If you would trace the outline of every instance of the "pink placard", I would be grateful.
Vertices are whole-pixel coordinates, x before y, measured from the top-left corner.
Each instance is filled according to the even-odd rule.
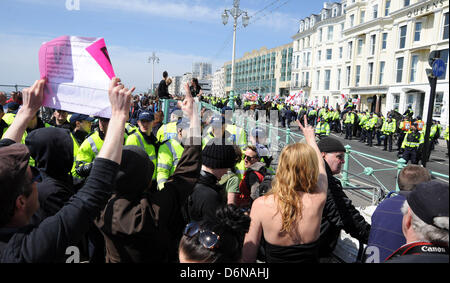
[[[105,72],[111,80],[115,75],[111,62],[105,43],[104,39],[102,38],[86,48],[86,51],[92,56]]]

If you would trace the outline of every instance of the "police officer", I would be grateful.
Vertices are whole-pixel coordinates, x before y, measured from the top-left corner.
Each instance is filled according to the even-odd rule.
[[[99,121],[98,128],[90,135],[86,138],[80,146],[75,160],[75,172],[77,176],[84,178],[88,176],[92,167],[92,162],[100,151],[103,145],[104,139],[106,135],[109,123],[109,118],[105,118],[99,117],[98,119]]]
[[[79,146],[80,145],[81,145],[91,131],[92,122],[96,119],[92,118],[87,115],[81,114],[74,113],[76,114],[71,115],[70,120],[71,126],[73,129],[72,133],[76,140]]]
[[[361,116],[360,118],[359,125],[361,128],[361,134],[359,142],[366,142],[367,136],[367,131],[365,127],[367,122],[368,122],[368,116],[364,110],[362,113],[361,111]]]
[[[391,115],[389,115],[387,120],[385,121],[384,122],[381,131],[384,136],[385,136],[384,141],[384,147],[383,151],[387,151],[387,147],[389,144],[389,152],[392,152],[393,142],[393,134],[395,133],[396,129],[396,124],[395,120],[393,120]]]
[[[156,138],[152,132],[152,123],[154,119],[154,113],[147,111],[143,111],[139,114],[137,123],[139,128],[138,130],[127,138],[125,145],[133,145],[138,146],[145,150],[153,164],[156,169],[156,163],[157,158],[156,154],[158,149],[158,143]],[[156,181],[156,170],[154,170],[153,174],[152,179]]]
[[[318,122],[316,126],[315,132],[318,137],[321,138],[326,137],[330,135],[330,128],[329,124],[326,119],[320,118],[318,118]]]
[[[356,117],[356,116],[353,110],[349,110],[351,111],[347,112],[346,117],[344,123],[346,133],[345,138],[346,139],[352,140],[353,132],[353,128],[355,123]]]
[[[367,137],[367,145],[370,147],[374,146],[373,145],[373,140],[375,132],[375,127],[377,123],[379,117],[372,112],[370,115],[372,115],[371,116],[366,125]]]
[[[158,151],[157,160],[157,185],[159,190],[163,189],[165,183],[174,173],[178,163],[184,151],[183,138],[187,136],[187,129],[189,129],[189,121],[186,119],[181,119],[177,121],[177,136],[168,140],[163,144],[159,147]]]
[[[159,143],[162,143],[168,140],[177,136],[177,121],[183,117],[183,112],[178,108],[174,108],[170,113],[170,122],[166,124],[161,126],[157,133],[156,137]]]
[[[417,124],[415,123],[411,125],[411,130],[406,133],[402,146],[403,150],[404,148],[403,159],[406,160],[406,163],[411,160],[412,164],[418,164],[419,153],[419,149],[420,145],[424,143],[424,138],[423,133],[420,133],[417,128]]]
[[[226,131],[235,137],[233,138],[238,146],[243,150],[246,148],[247,144],[247,137],[246,133],[244,129],[234,124],[231,120],[232,113],[232,109],[230,107],[226,106],[224,107],[223,107],[221,111],[222,117],[226,118],[225,119],[226,126],[225,127]]]
[[[446,129],[444,133],[444,140],[446,141],[447,147],[447,151],[446,156],[449,156],[449,129],[450,125],[447,125]]]
[[[403,141],[407,132],[410,131],[411,127],[411,122],[408,117],[403,117],[403,119],[400,124],[399,127],[400,133],[397,144],[398,149],[399,153],[401,153],[403,152],[403,148],[402,147]]]

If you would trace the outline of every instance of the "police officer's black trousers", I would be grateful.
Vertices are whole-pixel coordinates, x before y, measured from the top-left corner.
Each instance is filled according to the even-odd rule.
[[[345,124],[346,129],[346,133],[345,137],[346,139],[350,139],[350,140],[352,139],[353,131],[353,124],[349,123]]]
[[[385,135],[384,144],[384,150],[387,150],[387,146],[389,146],[389,151],[392,151],[393,143],[392,134],[388,135]]]
[[[403,159],[407,160],[406,161],[407,164],[409,160],[413,164],[418,164],[417,157],[417,149],[413,148],[406,148],[403,154]]]

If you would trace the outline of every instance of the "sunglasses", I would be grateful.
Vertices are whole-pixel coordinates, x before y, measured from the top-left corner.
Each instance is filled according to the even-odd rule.
[[[199,233],[198,240],[203,247],[210,250],[216,248],[219,240],[220,236],[211,231],[205,230],[201,230],[197,222],[193,222],[188,224],[187,224],[184,230],[184,235],[190,238],[194,237],[197,233],[198,235]]]
[[[244,159],[247,160],[251,160],[257,158],[256,156],[254,157],[246,155],[244,155]]]

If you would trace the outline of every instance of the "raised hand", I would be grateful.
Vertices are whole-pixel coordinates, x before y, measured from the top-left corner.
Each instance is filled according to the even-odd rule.
[[[46,79],[36,80],[35,82],[31,87],[23,89],[22,91],[22,95],[23,105],[22,107],[24,111],[28,111],[31,116],[34,116],[42,105],[44,97],[44,88],[46,81]]]
[[[108,92],[109,98],[111,105],[111,109],[112,115],[120,115],[128,120],[129,110],[131,106],[131,102],[132,94],[136,87],[129,89],[124,86],[119,78],[112,78]]]
[[[306,115],[304,115],[304,124],[305,126],[302,125],[299,120],[296,121],[305,138],[307,142],[310,141],[314,141],[315,144],[315,128],[308,124]]]

